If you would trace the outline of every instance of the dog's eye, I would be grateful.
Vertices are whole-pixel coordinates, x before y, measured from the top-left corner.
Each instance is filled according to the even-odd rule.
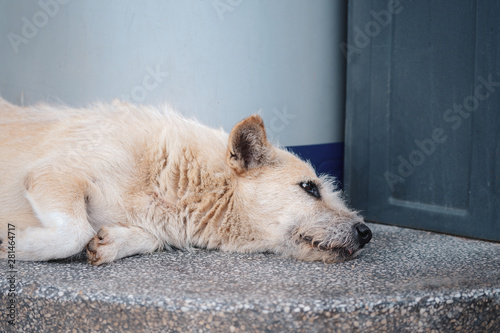
[[[308,182],[302,182],[298,184],[308,193],[308,194],[313,196],[314,197],[319,199],[321,197],[318,189],[316,184],[315,183],[311,181],[306,181]]]

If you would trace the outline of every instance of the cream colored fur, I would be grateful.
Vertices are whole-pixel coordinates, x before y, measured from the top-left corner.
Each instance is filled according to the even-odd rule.
[[[86,247],[89,262],[97,265],[135,254],[152,252],[164,248],[187,248],[192,246],[242,252],[270,251],[306,260],[340,261],[355,256],[362,246],[354,226],[362,221],[361,217],[347,208],[327,178],[318,178],[311,166],[287,151],[274,147],[267,141],[262,120],[259,116],[252,116],[236,125],[230,135],[221,130],[215,130],[184,118],[171,110],[120,103],[99,104],[83,109],[42,105],[19,107],[0,99],[0,237],[3,241],[0,257],[7,256],[7,225],[15,225],[15,258],[21,260],[47,260],[67,257],[78,253]],[[322,198],[315,198],[300,185],[308,180],[317,184]]]

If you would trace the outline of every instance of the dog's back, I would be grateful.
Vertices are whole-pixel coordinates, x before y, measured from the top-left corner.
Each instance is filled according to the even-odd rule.
[[[144,187],[139,184],[150,170],[138,170],[140,167],[148,169],[153,167],[147,163],[155,163],[168,152],[173,162],[187,145],[200,156],[220,156],[219,163],[223,166],[227,136],[224,132],[211,129],[196,122],[182,117],[166,106],[163,112],[155,108],[133,105],[116,101],[111,104],[96,104],[84,109],[48,106],[43,104],[27,107],[18,107],[0,98],[0,239],[5,237],[8,222],[14,224],[20,229],[39,225],[39,220],[26,197],[26,191],[30,181],[31,174],[52,174],[56,177],[69,177],[68,182],[85,182],[93,194],[91,201],[86,203],[89,220],[97,230],[103,225],[126,219],[122,207],[130,204],[128,194],[136,187]],[[145,160],[144,154],[157,155],[154,161]],[[47,191],[58,191],[54,186]],[[214,170],[221,169],[215,165]]]
[[[0,98],[0,227],[0,238],[7,232],[7,223],[12,223],[21,228],[39,224],[32,212],[29,204],[24,197],[23,177],[28,171],[44,154],[40,147],[47,138],[47,133],[53,130],[57,123],[55,112],[37,112],[30,108],[24,108],[11,104]]]

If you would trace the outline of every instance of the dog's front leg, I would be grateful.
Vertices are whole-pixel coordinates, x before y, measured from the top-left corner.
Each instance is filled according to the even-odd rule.
[[[149,253],[153,252],[161,247],[162,243],[155,237],[145,230],[137,226],[131,225],[119,224],[117,225],[102,227],[94,238],[87,244],[87,255],[89,263],[95,265],[99,265],[113,261],[113,260],[136,254]]]

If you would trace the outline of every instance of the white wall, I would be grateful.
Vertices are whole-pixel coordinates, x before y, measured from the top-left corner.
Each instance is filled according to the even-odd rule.
[[[116,97],[149,104],[170,103],[185,115],[194,115],[203,122],[215,126],[223,125],[227,131],[240,119],[261,109],[270,137],[287,146],[338,142],[343,141],[344,113],[344,60],[338,45],[344,39],[345,1],[341,0],[169,0],[144,1],[130,0],[87,0],[83,1],[59,0],[0,0],[0,94],[11,102],[28,104],[42,100],[81,106],[97,100],[109,101]]]

